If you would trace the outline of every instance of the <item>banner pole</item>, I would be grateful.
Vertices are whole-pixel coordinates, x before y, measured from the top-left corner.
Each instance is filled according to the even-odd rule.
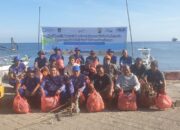
[[[129,27],[130,34],[131,48],[132,54],[132,58],[134,58],[133,44],[132,32],[131,25],[130,17],[129,13],[128,0],[126,0],[126,6],[128,19]]]
[[[41,22],[40,24],[41,20],[40,17],[41,19],[41,7],[39,5],[39,15],[38,28],[38,52],[40,49],[40,26]]]

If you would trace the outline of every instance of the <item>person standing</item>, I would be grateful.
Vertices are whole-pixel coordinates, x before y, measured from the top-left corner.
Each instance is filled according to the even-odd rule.
[[[62,50],[61,49],[56,47],[55,49],[54,47],[54,51],[55,53],[50,56],[49,60],[50,64],[54,61],[54,58],[57,62],[57,60],[62,59],[64,62],[64,58],[62,54]]]
[[[138,77],[138,79],[143,79],[145,75],[146,69],[145,64],[144,66],[143,62],[141,58],[136,58],[135,63],[136,64],[131,65],[130,69],[132,70],[130,71]]]
[[[111,63],[111,57],[108,55],[105,56],[105,61],[106,61],[104,65],[104,69],[105,73],[109,74],[109,75],[113,81],[114,83],[116,81],[118,73],[119,73],[117,66],[115,64]]]
[[[90,53],[90,54],[86,59],[86,64],[88,62],[92,63],[97,60],[99,63],[99,59],[96,55],[95,51],[91,50]]]
[[[128,55],[128,51],[127,50],[123,50],[122,53],[122,57],[120,59],[119,63],[120,67],[121,67],[125,65],[131,66],[132,64],[132,57]]]
[[[75,60],[76,63],[81,65],[85,63],[84,57],[80,54],[80,49],[79,48],[75,48],[74,52],[75,50],[75,54],[71,55],[74,56]]]
[[[43,50],[40,50],[38,53],[38,57],[35,59],[34,66],[36,69],[41,70],[43,67],[48,66],[48,61],[46,57],[45,58],[45,54]]]
[[[74,64],[75,66],[75,60],[74,56],[70,56],[69,59],[68,65],[66,65],[64,70],[64,74],[70,76],[73,74],[73,69],[72,71]]]
[[[111,63],[116,65],[117,61],[117,57],[114,55],[114,51],[110,49],[108,49],[106,53],[107,56],[108,54],[111,58]],[[103,63],[104,64],[105,64],[105,60],[106,60],[104,56]]]

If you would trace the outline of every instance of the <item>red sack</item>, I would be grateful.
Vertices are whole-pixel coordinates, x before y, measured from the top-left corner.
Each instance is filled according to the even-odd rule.
[[[118,103],[118,109],[120,110],[129,111],[133,111],[137,110],[136,95],[134,91],[131,92],[133,93],[124,93],[123,89],[122,91],[119,92]]]
[[[13,109],[15,113],[23,114],[31,112],[30,111],[30,107],[28,103],[26,98],[22,97],[19,95],[18,95],[14,98],[13,105]]]
[[[104,104],[103,100],[101,96],[98,92],[94,90],[90,95],[87,100],[87,102],[86,106],[89,112],[98,112],[103,111],[105,107]]]
[[[164,94],[158,94],[158,95],[155,100],[155,103],[156,107],[162,110],[165,110],[167,108],[171,108],[172,106],[172,101],[170,97],[168,95]]]
[[[58,95],[53,96],[55,97],[46,97],[44,92],[42,92],[41,101],[41,111],[43,112],[47,112],[57,107],[60,103],[59,104],[60,98],[60,96]]]

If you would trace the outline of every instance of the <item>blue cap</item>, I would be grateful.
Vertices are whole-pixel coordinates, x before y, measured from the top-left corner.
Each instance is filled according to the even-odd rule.
[[[32,67],[28,67],[27,70],[29,72],[35,72],[35,69]]]
[[[108,48],[107,53],[114,53],[114,51],[110,49],[109,50]]]
[[[18,56],[16,56],[13,58],[13,62],[17,62],[21,60],[20,59]]]
[[[136,62],[142,61],[142,59],[138,57],[137,57],[135,61]]]
[[[158,67],[158,62],[159,61],[155,60],[151,62],[151,66],[152,64],[153,66]]]
[[[95,54],[95,51],[93,50],[90,51],[91,54]]]
[[[38,55],[45,55],[45,52],[42,50],[41,49],[38,53]]]
[[[80,71],[80,66],[76,65],[77,66],[73,66],[73,71]]]
[[[55,46],[54,51],[61,51],[61,49],[57,47],[56,48]]]
[[[79,48],[75,48],[74,52],[75,51],[80,51],[80,49]]]

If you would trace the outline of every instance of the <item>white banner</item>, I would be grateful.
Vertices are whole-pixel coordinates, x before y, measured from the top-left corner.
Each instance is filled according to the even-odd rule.
[[[76,47],[78,47],[84,50],[91,50],[89,49],[99,50],[116,49],[114,50],[120,49],[125,47],[125,45],[127,38],[127,28],[125,27],[117,27],[97,28],[69,28],[51,27],[42,27],[42,44],[44,49],[47,50],[53,49],[53,47],[59,47],[66,50],[69,49],[71,50],[72,49]]]

